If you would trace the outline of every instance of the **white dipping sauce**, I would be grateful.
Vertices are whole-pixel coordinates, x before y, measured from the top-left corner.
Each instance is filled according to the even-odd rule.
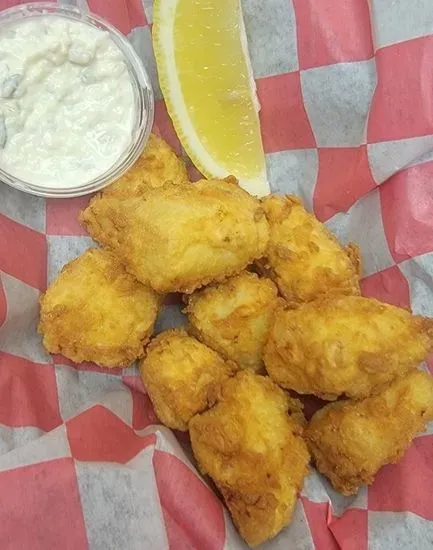
[[[116,163],[131,142],[135,118],[135,100],[133,87],[123,54],[106,32],[81,22],[48,15],[29,19],[7,27],[0,32],[0,167],[11,175],[32,184],[44,187],[67,188],[82,185],[101,175]]]

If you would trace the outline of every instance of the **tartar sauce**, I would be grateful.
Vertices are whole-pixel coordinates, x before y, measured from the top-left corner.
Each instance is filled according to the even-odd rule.
[[[0,167],[11,175],[32,184],[44,187],[65,188],[80,186],[103,174],[117,161],[131,142],[135,116],[135,100],[133,87],[123,53],[105,31],[81,22],[49,15],[32,18],[4,28],[0,33]]]

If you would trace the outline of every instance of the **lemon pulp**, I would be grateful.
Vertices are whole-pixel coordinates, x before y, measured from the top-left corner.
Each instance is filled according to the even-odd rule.
[[[162,90],[177,132],[185,149],[200,170],[208,177],[221,177],[231,174],[235,175],[246,189],[256,194],[265,194],[268,190],[265,173],[265,165],[254,85],[249,66],[241,9],[239,0],[160,0],[155,3],[154,32],[154,44]]]

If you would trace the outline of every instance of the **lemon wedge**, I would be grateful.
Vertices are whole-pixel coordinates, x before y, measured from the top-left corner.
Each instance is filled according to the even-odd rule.
[[[241,8],[240,0],[156,0],[154,4],[153,21],[153,41],[160,83],[169,114],[184,148],[198,169],[208,178],[221,178],[233,174],[239,181],[241,186],[252,194],[262,196],[269,193],[258,113],[259,107],[248,54],[247,43]]]

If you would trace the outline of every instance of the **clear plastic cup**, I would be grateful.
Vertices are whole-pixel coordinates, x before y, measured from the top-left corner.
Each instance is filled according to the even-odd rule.
[[[121,156],[107,171],[96,178],[79,186],[64,188],[56,188],[37,185],[21,180],[3,170],[0,164],[0,182],[30,194],[47,197],[66,198],[84,195],[100,190],[121,177],[135,162],[143,150],[148,140],[153,123],[154,115],[154,98],[149,76],[141,60],[128,40],[115,28],[106,21],[93,13],[79,9],[74,2],[67,3],[63,1],[60,5],[49,2],[39,2],[20,5],[0,12],[0,31],[3,26],[18,23],[25,19],[52,15],[87,24],[107,32],[113,41],[123,53],[134,91],[136,119],[132,134],[131,143]]]

